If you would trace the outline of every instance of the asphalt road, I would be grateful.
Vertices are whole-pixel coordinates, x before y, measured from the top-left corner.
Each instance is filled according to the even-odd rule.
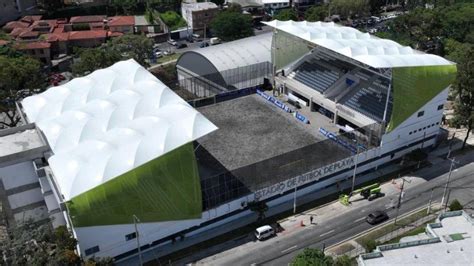
[[[371,212],[375,210],[386,210],[392,220],[395,216],[396,210],[391,208],[389,197],[376,200],[370,206],[363,208],[355,209],[349,212],[341,219],[341,217],[336,217],[331,220],[319,225],[313,230],[303,230],[295,232],[292,237],[283,242],[277,241],[275,245],[259,248],[254,246],[252,250],[243,250],[242,252],[225,261],[225,265],[249,265],[253,264],[264,265],[287,265],[298,252],[307,247],[322,248],[324,244],[327,247],[351,238],[359,233],[372,227],[365,222],[365,217]],[[433,189],[433,200],[440,203],[447,177],[447,173],[449,170],[450,162],[446,160],[428,168],[421,169],[416,175],[430,181],[421,185],[405,190],[404,198],[399,213],[401,214],[409,212],[427,204],[429,200],[432,189]],[[453,188],[450,199],[459,198],[463,201],[468,200],[471,208],[473,207],[473,195],[474,189],[469,189],[465,187],[474,187],[474,165],[473,161],[474,157],[472,153],[463,157],[460,161],[465,166],[461,166],[453,172],[450,185]]]

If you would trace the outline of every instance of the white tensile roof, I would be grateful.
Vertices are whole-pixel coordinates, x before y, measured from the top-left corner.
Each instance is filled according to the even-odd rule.
[[[34,122],[43,132],[54,154],[48,160],[60,189],[66,200],[83,193],[187,143],[214,131],[217,127],[132,59],[117,63],[110,67],[96,71],[84,77],[74,79],[66,84],[48,89],[43,93],[26,98],[21,102],[29,121]]]
[[[407,46],[403,46],[393,41],[376,37],[359,31],[356,28],[340,26],[332,22],[327,23],[321,22],[310,22],[302,21],[298,22],[292,21],[284,21],[272,20],[274,21],[264,23],[277,29],[283,31],[307,41],[326,48],[375,68],[413,67],[418,66],[452,65],[453,63],[439,56],[423,53]]]

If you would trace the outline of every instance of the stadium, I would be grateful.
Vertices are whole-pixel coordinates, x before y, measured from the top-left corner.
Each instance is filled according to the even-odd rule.
[[[380,39],[352,28],[339,26],[333,23],[274,21],[266,23],[275,29],[271,36],[253,37],[231,43],[184,53],[176,64],[182,86],[202,98],[187,103],[133,60],[124,61],[25,99],[19,104],[25,124],[35,129],[49,150],[3,155],[0,171],[24,161],[32,162],[42,188],[56,202],[48,205],[48,212],[55,217],[54,225],[67,224],[79,242],[78,249],[83,257],[114,257],[118,263],[131,263],[141,250],[146,261],[177,250],[176,240],[180,239],[180,249],[238,228],[228,225],[234,221],[255,221],[256,214],[249,205],[264,202],[272,213],[284,212],[297,196],[312,200],[350,188],[353,171],[357,172],[356,185],[368,180],[366,174],[391,164],[413,150],[435,145],[449,88],[456,74],[456,64],[441,57],[422,53],[389,40]],[[266,41],[271,44],[270,50],[265,47],[258,56],[242,57],[228,50],[249,47],[257,38],[264,48]],[[24,127],[8,133],[22,135]],[[139,234],[139,250],[136,239]]]

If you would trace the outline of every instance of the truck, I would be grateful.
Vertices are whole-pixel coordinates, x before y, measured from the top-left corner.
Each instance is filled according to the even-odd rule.
[[[212,45],[216,45],[221,43],[221,40],[217,37],[212,37],[214,38],[210,38],[210,44]]]

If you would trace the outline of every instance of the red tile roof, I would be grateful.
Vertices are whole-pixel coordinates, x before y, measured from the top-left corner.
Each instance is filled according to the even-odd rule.
[[[15,28],[15,30],[14,28],[10,34],[10,36],[14,37],[15,38],[19,36],[21,34],[26,32],[30,32],[32,30],[29,28]]]
[[[135,23],[135,17],[133,16],[117,16],[109,18],[108,25],[111,26],[133,26]]]
[[[21,21],[31,23],[35,21],[41,20],[42,16],[40,15],[36,16],[23,16],[25,17],[21,18]]]
[[[14,45],[14,48],[18,50],[24,50],[41,49],[49,49],[51,46],[51,44],[47,42],[19,42]]]
[[[92,22],[94,23],[89,23],[90,28],[92,29],[92,28],[96,29],[98,28],[103,29],[104,27],[104,23],[102,22]]]
[[[107,17],[103,15],[99,15],[97,16],[81,16],[71,17],[70,19],[70,23],[84,23],[99,22],[103,22],[103,20]]]
[[[89,39],[93,39],[106,38],[107,36],[107,31],[103,30],[91,30],[89,31],[73,31],[69,32],[69,40],[76,40]]]
[[[30,24],[25,22],[17,21],[11,21],[9,22],[2,28],[8,30],[12,30],[16,28],[28,28]]]
[[[37,37],[39,36],[39,32],[35,31],[25,31],[21,33],[17,36],[21,38],[26,38]]]
[[[53,33],[42,35],[46,37],[46,41],[50,42],[63,41],[67,41],[69,38],[69,33],[67,32],[64,32],[60,33]]]
[[[107,37],[118,37],[124,35],[124,34],[120,32],[116,32],[108,31],[107,35],[109,36]]]

